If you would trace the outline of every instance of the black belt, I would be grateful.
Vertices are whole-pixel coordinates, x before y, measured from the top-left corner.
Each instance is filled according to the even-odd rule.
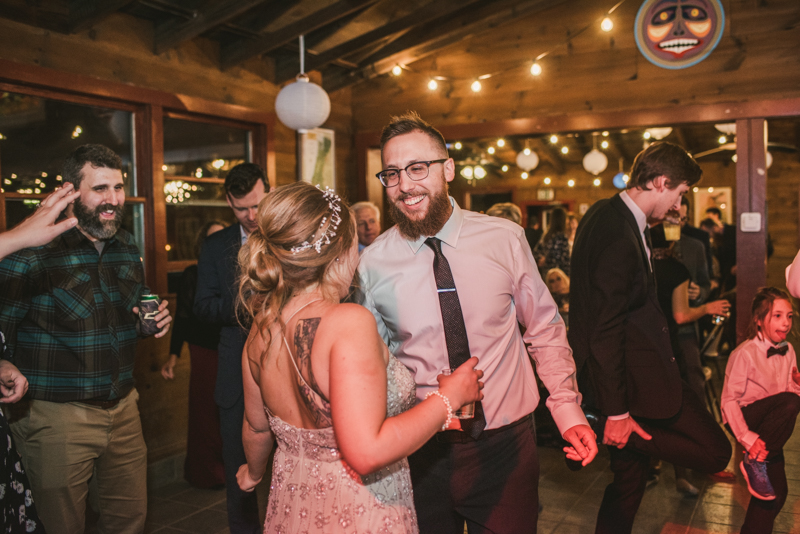
[[[113,399],[85,399],[74,402],[93,406],[108,410],[118,405],[130,392],[130,391],[120,397]]]
[[[531,418],[531,413],[507,425],[493,429],[485,430],[479,435],[477,439],[472,438],[468,433],[460,430],[448,430],[437,433],[434,438],[436,441],[446,443],[467,443],[487,439],[491,437],[502,433],[521,424],[528,422]]]

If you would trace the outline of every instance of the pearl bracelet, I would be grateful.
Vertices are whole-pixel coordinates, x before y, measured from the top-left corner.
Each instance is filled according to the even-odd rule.
[[[440,397],[443,401],[445,405],[447,412],[447,418],[441,429],[442,431],[446,430],[449,426],[451,420],[454,419],[454,416],[451,404],[448,398],[444,395],[438,390],[434,390],[427,393],[425,397],[426,401],[430,397],[434,395]]]

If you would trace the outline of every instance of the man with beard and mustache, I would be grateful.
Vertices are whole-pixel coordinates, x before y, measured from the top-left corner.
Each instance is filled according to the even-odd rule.
[[[454,368],[471,356],[478,356],[485,383],[484,400],[476,405],[473,419],[454,420],[409,458],[415,502],[421,533],[463,534],[465,520],[470,532],[536,533],[538,511],[538,457],[531,415],[539,401],[535,375],[525,346],[550,394],[547,404],[564,438],[571,444],[564,449],[568,457],[586,466],[597,453],[595,438],[580,408],[581,396],[576,387],[574,362],[566,338],[566,328],[534,262],[523,228],[510,221],[462,210],[447,193],[447,183],[455,177],[455,163],[448,155],[443,135],[413,112],[392,120],[381,136],[383,170],[377,175],[386,188],[389,209],[397,225],[379,237],[362,254],[359,266],[364,305],[373,312],[380,332],[391,351],[415,374],[418,400],[437,393],[437,377],[443,369]],[[443,400],[441,409],[451,410]],[[520,335],[520,322],[527,330]]]
[[[74,150],[65,163],[62,175],[81,195],[65,212],[77,219],[77,225],[45,246],[19,251],[0,262],[0,326],[7,337],[7,356],[29,380],[29,396],[10,410],[10,426],[28,474],[41,520],[49,533],[83,534],[89,481],[95,479],[99,509],[98,531],[104,533],[142,533],[147,509],[146,481],[147,461],[133,377],[133,370],[139,329],[138,306],[142,294],[148,293],[139,251],[131,234],[120,228],[125,200],[121,158],[103,145],[85,145]],[[154,337],[164,337],[171,321],[166,301],[162,301],[156,319],[160,330]]]

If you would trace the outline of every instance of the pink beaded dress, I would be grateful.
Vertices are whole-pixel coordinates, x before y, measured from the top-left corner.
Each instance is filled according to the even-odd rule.
[[[278,444],[274,462],[269,501],[266,515],[265,532],[280,534],[313,534],[377,534],[418,533],[408,462],[403,459],[366,476],[359,476],[345,461],[339,452],[333,427],[314,429],[303,429],[290,425],[271,413],[265,405],[272,431]],[[402,363],[390,355],[387,367],[387,418],[396,415],[412,407],[415,402],[415,384],[412,376]],[[297,374],[301,392],[330,422],[330,403],[306,382],[298,368],[294,356],[290,356]]]

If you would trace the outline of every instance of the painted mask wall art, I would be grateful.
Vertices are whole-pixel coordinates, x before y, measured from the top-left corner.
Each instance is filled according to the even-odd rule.
[[[652,63],[665,69],[680,69],[692,66],[703,60],[715,49],[721,38],[725,23],[723,8],[719,0],[645,0],[639,10],[636,18],[634,31],[637,45],[641,53]]]

